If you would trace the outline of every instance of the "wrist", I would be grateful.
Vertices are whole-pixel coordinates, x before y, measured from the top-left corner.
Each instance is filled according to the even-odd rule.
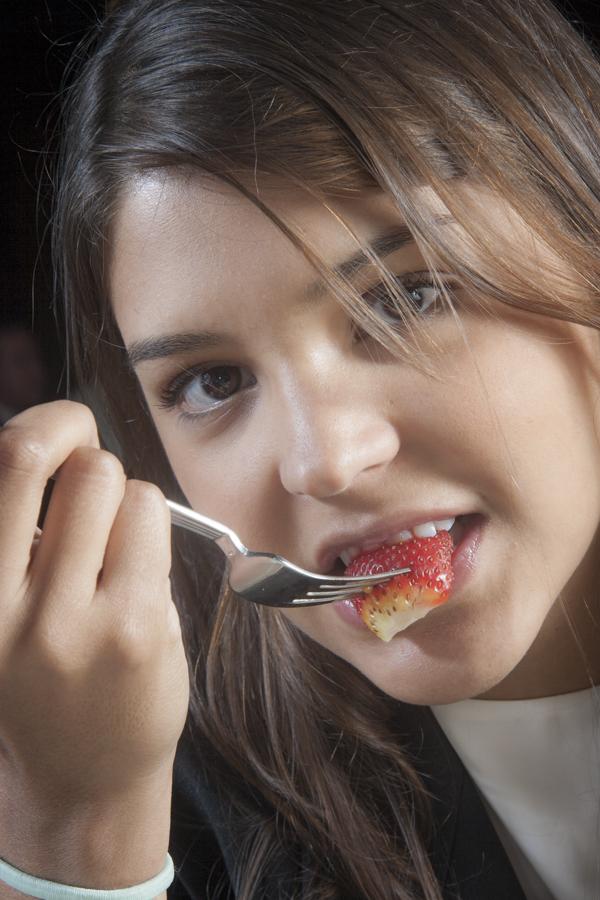
[[[164,866],[169,842],[171,798],[171,776],[120,795],[106,802],[94,801],[79,802],[68,807],[57,803],[52,808],[12,803],[4,798],[0,812],[0,858],[21,871],[46,880],[83,887],[108,890],[122,888],[142,883],[156,876]],[[8,888],[0,897],[23,897],[18,892],[10,893]]]

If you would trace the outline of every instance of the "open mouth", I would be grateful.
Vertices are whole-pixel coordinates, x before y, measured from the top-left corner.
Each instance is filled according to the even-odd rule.
[[[455,518],[415,526],[404,539],[399,532],[375,546],[367,542],[343,551],[336,562],[336,573],[349,576],[383,574],[383,582],[364,588],[359,595],[333,605],[339,615],[353,625],[367,628],[377,637],[386,643],[435,609],[445,604],[458,586],[463,586],[473,567],[486,518],[480,514],[465,514]],[[386,579],[385,574],[399,568],[407,569],[402,573]],[[346,565],[349,556],[354,558]]]
[[[474,525],[481,521],[481,514],[474,514],[458,515],[449,529],[440,529],[436,531],[447,530],[452,539],[454,549],[453,556],[467,534]],[[338,556],[332,569],[326,574],[330,575],[343,576],[347,569],[350,562],[346,563],[340,556]],[[380,546],[388,545],[391,546],[408,541],[419,536],[413,533],[406,532],[406,537],[402,540],[392,540],[383,542]],[[366,549],[358,549],[350,555],[355,558],[363,553],[367,552]]]

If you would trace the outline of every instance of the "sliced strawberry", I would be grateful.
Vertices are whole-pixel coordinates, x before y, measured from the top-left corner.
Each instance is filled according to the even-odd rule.
[[[411,573],[394,577],[384,584],[366,589],[364,593],[353,601],[356,608],[367,627],[383,641],[388,642],[400,631],[448,599],[454,576],[451,564],[453,541],[448,531],[441,531],[433,538],[414,538],[408,541],[392,545],[385,545],[357,556],[344,571],[346,576],[357,576],[389,571],[399,568],[410,567]]]

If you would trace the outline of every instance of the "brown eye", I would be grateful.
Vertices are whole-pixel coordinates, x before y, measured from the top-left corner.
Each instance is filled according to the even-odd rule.
[[[160,408],[178,409],[184,417],[202,416],[218,409],[242,391],[256,384],[256,380],[250,371],[240,367],[231,365],[220,365],[207,368],[201,367],[186,370],[178,375],[161,393]]]
[[[204,395],[218,401],[227,399],[239,389],[242,383],[241,373],[238,367],[220,366],[208,370],[195,377],[183,392],[184,396],[189,393],[189,399],[194,403],[194,393],[198,393],[200,399]]]

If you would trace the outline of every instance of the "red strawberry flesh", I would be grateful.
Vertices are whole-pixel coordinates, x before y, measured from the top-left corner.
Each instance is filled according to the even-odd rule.
[[[357,576],[389,571],[410,566],[410,573],[397,576],[380,585],[366,589],[364,593],[353,601],[360,616],[371,631],[386,642],[435,607],[448,600],[454,577],[451,562],[453,542],[448,531],[440,531],[432,538],[414,538],[402,543],[387,545],[360,554],[346,567],[345,576]]]

